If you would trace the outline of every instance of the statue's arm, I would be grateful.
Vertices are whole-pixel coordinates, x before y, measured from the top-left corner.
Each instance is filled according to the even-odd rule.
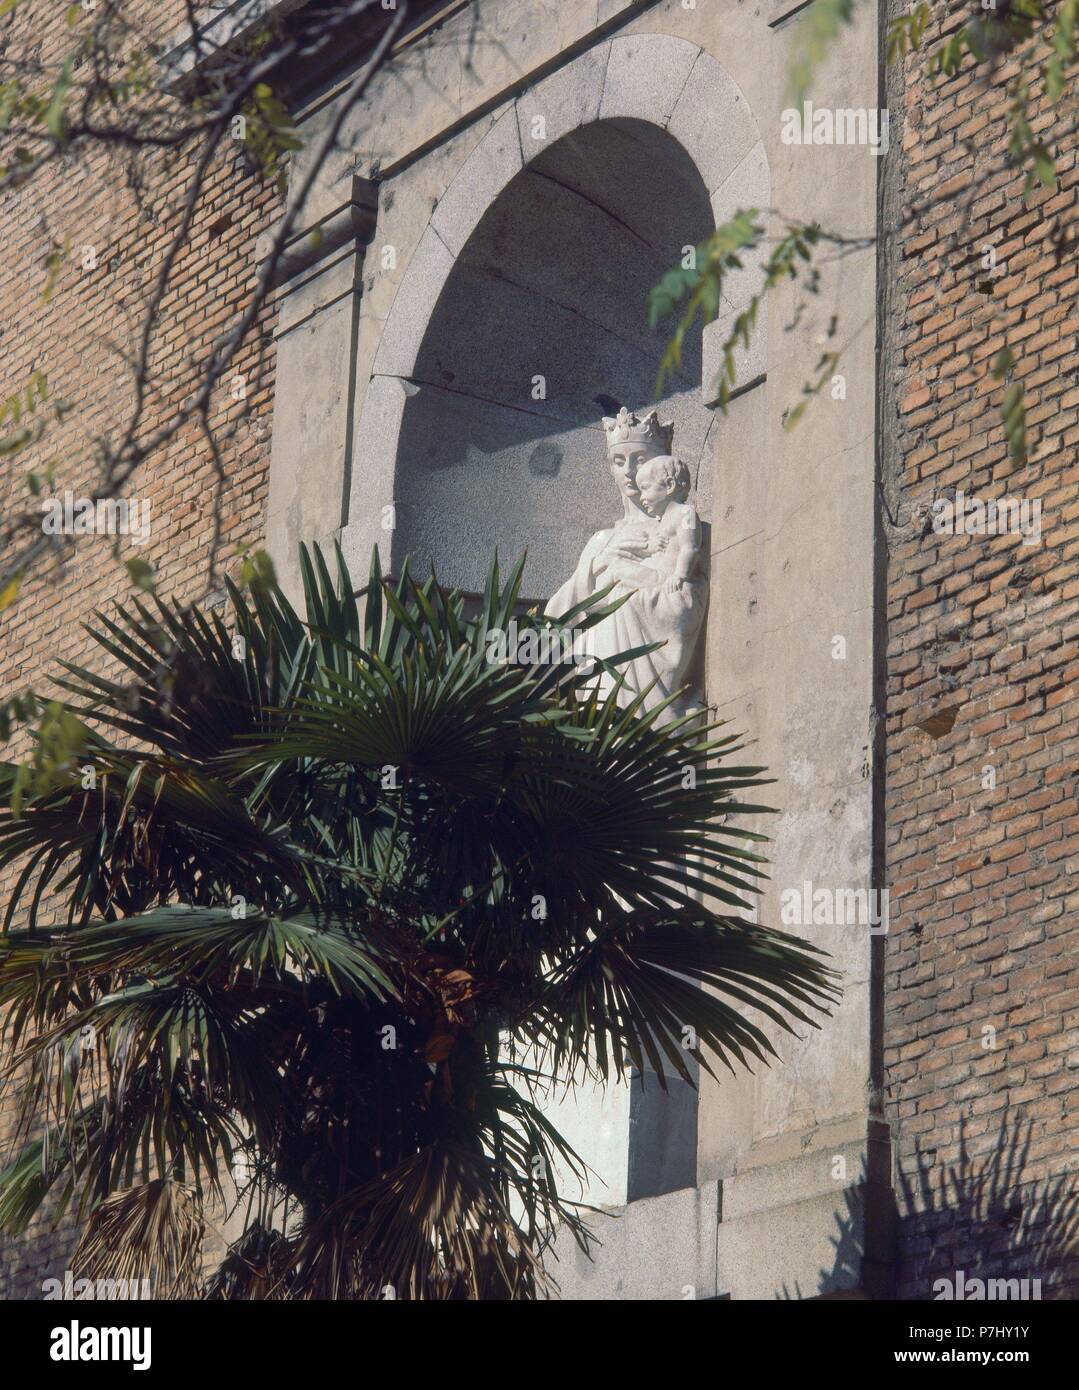
[[[604,587],[610,580],[595,574],[593,566],[613,533],[610,529],[593,534],[586,544],[572,575],[548,601],[545,612],[557,618],[598,589]]]
[[[701,545],[701,529],[698,514],[693,506],[685,504],[678,520],[678,557],[675,574],[683,581],[689,580],[696,569]]]

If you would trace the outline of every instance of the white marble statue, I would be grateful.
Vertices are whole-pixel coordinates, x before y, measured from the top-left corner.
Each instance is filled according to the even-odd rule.
[[[587,542],[572,577],[548,600],[547,614],[558,619],[585,598],[611,584],[615,586],[607,601],[629,595],[621,608],[579,638],[580,655],[608,657],[660,641],[664,646],[619,668],[626,674],[626,689],[632,696],[652,686],[644,704],[650,709],[677,691],[680,695],[663,717],[664,723],[700,706],[700,692],[688,688],[693,660],[708,601],[708,584],[701,549],[701,524],[689,500],[690,480],[687,467],[670,453],[673,424],[661,424],[654,410],[641,418],[623,407],[616,418],[604,417],[610,468],[623,500],[623,515],[612,527],[599,531]]]

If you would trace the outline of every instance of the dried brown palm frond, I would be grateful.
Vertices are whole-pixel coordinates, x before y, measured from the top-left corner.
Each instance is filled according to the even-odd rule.
[[[201,1256],[206,1224],[200,1203],[189,1189],[175,1180],[162,1179],[111,1194],[93,1210],[73,1257],[73,1271],[79,1279],[123,1281],[130,1287],[149,1287],[153,1297],[165,1299],[191,1299],[199,1297],[202,1281]]]
[[[438,1144],[411,1156],[370,1184],[336,1202],[305,1228],[296,1242],[283,1285],[292,1297],[324,1299],[341,1297],[425,1300],[530,1298],[552,1286],[541,1262],[542,1250],[526,1238],[521,1222],[512,1215],[497,1168],[485,1155],[451,1144]],[[584,1225],[566,1211],[581,1236]]]

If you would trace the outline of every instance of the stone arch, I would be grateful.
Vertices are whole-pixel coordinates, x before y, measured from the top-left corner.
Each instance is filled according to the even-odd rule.
[[[623,247],[663,242],[656,215],[665,197],[674,201],[667,229],[690,228],[675,246],[669,236],[653,266],[661,271],[677,259],[683,241],[697,240],[740,206],[768,206],[768,162],[748,103],[719,61],[697,45],[666,34],[616,37],[584,53],[507,105],[445,189],[415,250],[385,322],[359,422],[346,547],[359,567],[375,542],[387,564],[396,567],[406,552],[433,560],[448,580],[473,588],[479,575],[476,566],[442,564],[451,549],[459,557],[486,555],[495,541],[505,554],[530,546],[527,592],[539,598],[567,573],[585,535],[606,517],[612,501],[603,491],[599,421],[608,408],[595,397],[616,388],[627,392],[626,404],[640,405],[652,397],[642,373],[622,372],[622,385],[590,382],[584,399],[537,402],[518,467],[499,471],[483,446],[459,510],[446,507],[446,460],[454,461],[453,397],[465,396],[459,383],[437,379],[440,335],[450,332],[448,352],[467,365],[467,334],[453,333],[453,314],[469,301],[462,288],[490,259],[500,234],[525,225],[528,185],[546,177],[552,206],[569,192],[585,199],[587,170],[639,186],[639,208],[608,192],[600,214],[627,222]],[[717,364],[708,346],[751,291],[748,274],[739,278],[720,320],[686,355],[696,381],[681,381],[669,404],[679,428],[677,446],[696,470],[709,434],[708,388]],[[527,490],[536,476],[560,491],[561,522]],[[582,455],[591,461],[591,483],[579,472],[567,497],[563,460]],[[642,328],[645,256],[638,257],[638,281],[626,293],[639,293]],[[764,375],[763,349],[758,346],[746,380]],[[396,530],[382,528],[382,510],[394,504]],[[441,434],[431,396],[440,392],[445,424]],[[496,523],[508,507],[516,509],[512,529]],[[493,413],[507,402],[494,401],[488,434],[499,435]],[[514,499],[514,472],[529,486]],[[649,345],[653,370],[659,359],[659,338]],[[433,465],[426,479],[418,461],[427,454]],[[525,290],[541,296],[545,288],[532,282]],[[538,263],[533,255],[528,272],[535,282]],[[626,326],[605,324],[614,337]]]

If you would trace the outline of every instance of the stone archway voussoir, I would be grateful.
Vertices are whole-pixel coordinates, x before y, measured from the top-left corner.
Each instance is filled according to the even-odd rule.
[[[438,203],[431,217],[431,224],[455,258],[459,256],[480,219],[510,181],[523,167],[522,150],[517,121],[516,104],[512,102],[498,118],[491,129],[466,160]]]
[[[612,40],[599,118],[634,117],[666,127],[702,49],[697,45],[671,35],[629,35]]]
[[[712,55],[702,50],[687,79],[667,124],[668,131],[683,146],[694,161],[710,194],[714,194],[740,165],[747,155],[760,141],[759,131],[749,103],[727,71]]]
[[[373,364],[373,375],[406,377],[412,374],[429,320],[456,259],[432,223],[425,230],[407,268],[393,301]]]
[[[526,163],[563,136],[598,119],[603,95],[604,83],[611,45],[609,41],[589,50],[522,94],[516,102],[521,145]],[[544,135],[537,137],[533,132],[533,122],[537,116],[543,118]]]

